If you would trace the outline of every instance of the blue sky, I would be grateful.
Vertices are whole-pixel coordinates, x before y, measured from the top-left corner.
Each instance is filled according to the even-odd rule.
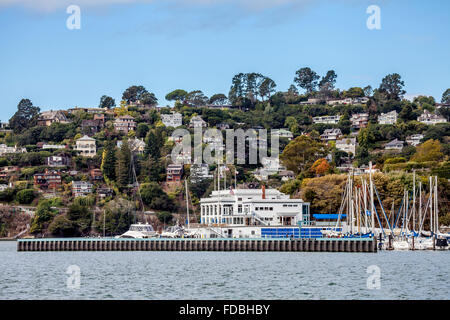
[[[157,95],[160,105],[167,105],[164,95],[177,88],[188,90],[201,89],[208,96],[217,93],[228,93],[233,75],[240,72],[259,72],[272,78],[277,84],[277,90],[286,90],[293,81],[295,71],[307,65],[323,76],[330,68],[338,73],[337,87],[344,89],[354,86],[378,85],[385,74],[398,72],[405,82],[408,96],[420,94],[433,95],[439,102],[443,92],[450,87],[450,1],[390,0],[379,1],[351,0],[128,0],[0,0],[0,94],[2,106],[1,120],[6,121],[13,115],[21,98],[28,98],[43,110],[81,106],[97,106],[102,95],[110,95],[119,102],[123,91],[130,85],[142,85]],[[81,30],[66,29],[66,7],[71,4],[78,4],[81,9]],[[381,8],[381,30],[368,30],[366,8],[374,3]]]

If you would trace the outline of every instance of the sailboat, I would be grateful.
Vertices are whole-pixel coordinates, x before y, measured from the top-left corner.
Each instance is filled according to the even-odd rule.
[[[114,237],[117,238],[133,238],[138,239],[159,237],[159,235],[154,229],[152,225],[148,223],[146,216],[145,218],[145,223],[137,222],[130,225],[129,230],[121,235]],[[136,174],[134,164],[133,154],[132,153],[130,163],[133,181],[131,185],[128,185],[137,191],[133,194],[137,195],[137,199],[139,200],[140,207],[144,208],[144,207],[140,192],[140,186]],[[134,218],[136,221],[136,213],[134,213]]]

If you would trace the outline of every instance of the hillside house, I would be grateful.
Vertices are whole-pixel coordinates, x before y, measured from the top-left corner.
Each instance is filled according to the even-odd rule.
[[[336,140],[336,145],[335,145],[337,149],[343,151],[347,153],[350,153],[355,156],[357,143],[356,138],[341,138],[343,139]]]
[[[73,181],[72,184],[72,193],[75,197],[84,196],[88,195],[88,194],[92,193],[93,184],[89,182],[85,181]]]
[[[340,120],[341,116],[340,115],[336,115],[334,116],[325,116],[313,117],[313,123],[316,124],[338,124]]]
[[[40,114],[38,118],[37,123],[39,126],[49,126],[54,123],[61,123],[63,124],[70,123],[65,114],[61,111],[45,111],[41,113]]]
[[[338,128],[334,128],[332,129],[328,129],[324,130],[324,133],[320,136],[322,140],[327,141],[334,141],[338,139],[342,134],[341,130]]]
[[[189,127],[192,128],[203,128],[207,127],[207,124],[200,116],[196,115],[198,116],[193,116],[190,121]]]
[[[424,137],[424,135],[422,134],[414,134],[412,135],[407,137],[406,139],[406,143],[408,143],[410,145],[415,146],[419,145],[421,141]]]
[[[33,178],[34,182],[34,186],[43,189],[54,189],[58,188],[61,184],[62,182],[61,175],[58,171],[50,170],[46,170],[45,173],[39,173],[34,175]]]
[[[3,155],[8,154],[21,153],[25,153],[27,152],[26,148],[14,146],[15,147],[10,147],[5,144],[0,144],[0,156]]]
[[[271,131],[271,135],[275,137],[284,138],[291,140],[293,137],[293,133],[287,129],[282,128],[280,129],[274,129]]]
[[[98,132],[99,132],[102,126],[101,121],[97,120],[83,120],[81,126],[83,134],[90,136],[92,136]]]
[[[397,112],[394,109],[393,111],[386,113],[380,113],[382,114],[378,116],[378,123],[384,125],[391,125],[396,124],[398,116]]]
[[[125,133],[126,135],[129,131],[133,130],[133,132],[136,128],[136,122],[135,122],[133,117],[128,115],[124,115],[126,116],[121,116],[117,118],[114,122],[114,127],[116,131]]]
[[[424,111],[417,119],[417,121],[429,125],[433,125],[439,123],[446,123],[447,121],[447,119],[439,115],[430,113],[428,110],[424,110]]]
[[[101,170],[97,168],[90,170],[90,176],[93,181],[99,181],[103,180],[103,175]]]
[[[85,135],[81,138],[77,140],[76,141],[76,149],[80,154],[81,156],[90,157],[94,157],[96,154],[96,140]]]
[[[173,164],[169,164],[166,170],[166,181],[167,183],[171,183],[176,182],[176,183],[181,182],[182,177],[183,173],[183,165]]]
[[[70,157],[65,155],[57,155],[55,156],[51,156],[46,158],[46,165],[53,167],[57,167],[68,166],[70,165],[71,161]]]
[[[397,139],[394,139],[394,140],[390,142],[385,145],[385,150],[397,150],[399,151],[403,149],[404,143],[404,142]]]
[[[360,113],[356,114],[353,114],[350,120],[353,128],[358,129],[364,128],[366,127],[368,123],[369,115],[368,113]]]
[[[172,112],[172,114],[161,114],[161,120],[163,124],[167,127],[172,127],[176,128],[177,127],[182,126],[182,116],[180,113],[176,112]]]

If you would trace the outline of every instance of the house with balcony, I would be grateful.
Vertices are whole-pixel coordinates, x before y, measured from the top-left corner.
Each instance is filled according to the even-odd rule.
[[[73,181],[72,184],[72,193],[74,196],[75,197],[85,196],[91,194],[93,190],[93,184],[89,182],[85,181]]]
[[[336,140],[336,145],[335,145],[337,149],[343,151],[347,153],[352,153],[350,154],[355,155],[356,151],[357,143],[356,138],[341,138],[343,139]]]
[[[136,128],[136,122],[135,122],[133,117],[128,115],[124,115],[126,116],[121,116],[117,118],[114,122],[114,127],[117,132],[122,132],[126,134],[130,131],[133,130],[133,132]]]
[[[353,114],[350,120],[353,128],[358,129],[364,128],[367,126],[369,118],[369,114],[367,113],[360,113],[356,114]]]
[[[416,119],[420,122],[429,125],[434,125],[438,123],[446,123],[447,121],[448,120],[444,117],[436,114],[431,113],[427,110],[423,110],[425,111]]]
[[[341,130],[338,128],[334,128],[332,129],[325,129],[323,134],[320,136],[322,140],[327,141],[334,141],[338,139],[342,134]]]
[[[406,139],[406,143],[415,147],[416,146],[420,144],[422,139],[424,138],[424,135],[422,134],[414,134],[412,135],[407,137]]]
[[[393,111],[386,113],[380,113],[382,114],[378,116],[378,123],[382,125],[392,125],[397,123],[398,114],[397,111],[393,110]]]
[[[47,170],[43,173],[34,174],[33,178],[34,182],[34,186],[43,189],[55,189],[61,186],[62,181],[61,176],[61,175],[58,171],[52,170]]]
[[[96,189],[96,192],[99,197],[103,199],[104,198],[109,197],[114,195],[114,192],[112,188],[104,187]]]
[[[71,160],[69,156],[65,155],[54,155],[56,156],[51,156],[46,158],[46,165],[52,167],[58,167],[69,166],[71,162]]]
[[[338,124],[340,120],[341,116],[340,115],[336,115],[334,116],[325,116],[313,117],[313,123],[316,124]]]
[[[166,169],[166,182],[169,183],[180,183],[183,175],[183,165],[175,164],[170,164]]]
[[[182,126],[182,116],[180,113],[176,112],[172,112],[171,114],[161,114],[161,120],[163,124],[167,127],[172,127],[176,128],[177,127]]]
[[[17,145],[13,146],[15,147],[10,147],[5,144],[0,144],[0,156],[7,154],[24,153],[28,152],[27,151],[26,148],[22,147],[17,147]]]
[[[94,157],[96,154],[96,140],[86,135],[81,138],[77,140],[76,141],[76,149],[79,153],[81,156],[90,157]]]
[[[210,174],[209,169],[209,165],[205,163],[200,163],[202,164],[192,164],[190,168],[190,181],[195,183],[195,182],[207,179],[213,179],[213,175]]]

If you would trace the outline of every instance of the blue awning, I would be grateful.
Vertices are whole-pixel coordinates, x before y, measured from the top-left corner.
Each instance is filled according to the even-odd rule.
[[[330,219],[337,220],[339,218],[339,214],[313,214],[313,216],[314,218],[319,220],[324,219]],[[346,218],[346,214],[342,214],[341,217],[341,219]]]

